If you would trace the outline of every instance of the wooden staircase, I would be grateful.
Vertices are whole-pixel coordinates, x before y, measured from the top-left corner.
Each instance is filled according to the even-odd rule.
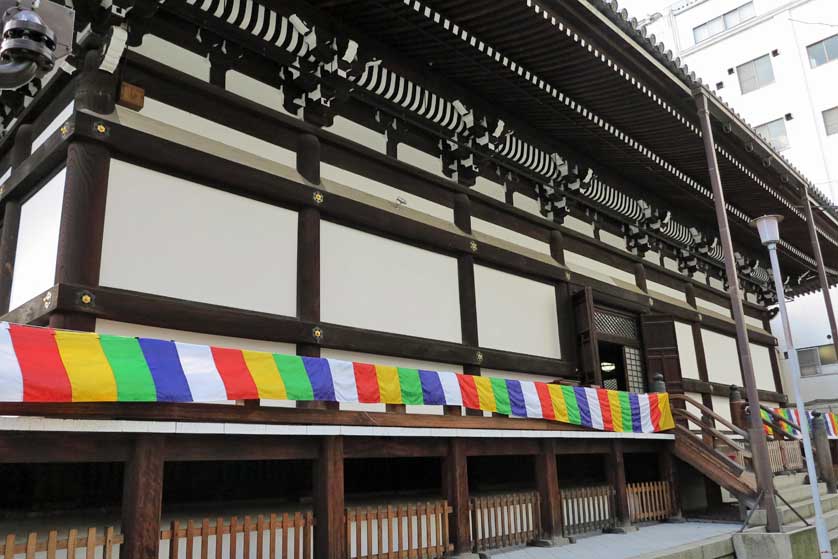
[[[685,395],[672,394],[673,410],[676,422],[674,453],[677,457],[690,465],[717,484],[726,489],[744,504],[750,507],[757,501],[756,477],[746,466],[750,461],[752,456],[749,446],[749,434],[699,402]],[[725,434],[712,424],[711,420],[729,430],[732,435]],[[700,415],[696,414],[691,408],[697,409]]]

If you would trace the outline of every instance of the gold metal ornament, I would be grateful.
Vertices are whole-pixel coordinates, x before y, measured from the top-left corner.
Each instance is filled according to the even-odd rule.
[[[325,198],[324,194],[320,191],[316,191],[313,195],[313,199],[315,203],[319,205],[323,203]]]
[[[478,245],[476,241],[472,240],[470,243],[470,247],[472,252],[477,252],[478,250]]]

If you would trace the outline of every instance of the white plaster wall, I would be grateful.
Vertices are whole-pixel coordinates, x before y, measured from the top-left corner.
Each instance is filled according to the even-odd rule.
[[[572,216],[566,216],[563,225],[572,230],[592,238],[594,236],[592,224]]]
[[[453,209],[406,192],[398,188],[340,168],[331,164],[321,163],[321,176],[362,191],[385,200],[397,207],[405,206],[411,209],[425,213],[452,223],[454,219]],[[403,205],[399,200],[404,201]]]
[[[691,325],[679,321],[674,323],[679,356],[679,361],[682,377],[700,380],[699,371],[694,339]]]
[[[458,281],[456,259],[329,222],[321,222],[321,317],[323,321],[369,329],[456,342],[461,342]]]
[[[336,116],[333,125],[327,128],[328,131],[339,135],[352,141],[363,145],[381,153],[386,153],[386,138],[384,134],[366,127],[340,116]]]
[[[600,230],[600,240],[603,242],[624,252],[627,252],[626,247],[626,243],[625,239],[621,237],[604,230]]]
[[[524,195],[518,192],[513,192],[513,203],[514,207],[535,215],[541,216],[540,209],[540,205],[539,201]]]
[[[404,162],[441,177],[446,178],[442,170],[442,165],[440,159],[423,151],[417,149],[409,145],[403,143],[398,145],[398,159]]]
[[[144,116],[158,120],[168,125],[177,127],[227,145],[291,167],[296,167],[296,156],[295,152],[238,131],[148,97],[146,97],[144,107],[139,113]]]
[[[478,176],[472,189],[500,201],[505,201],[505,187],[502,185],[481,176]]]
[[[591,275],[589,272],[593,273],[592,277],[606,281],[608,277],[620,280],[633,284],[635,283],[635,276],[631,273],[618,269],[581,254],[565,251],[565,259],[567,266],[572,270],[587,275]]]
[[[12,282],[10,300],[10,309],[14,309],[54,285],[58,243],[66,170],[62,169],[31,197],[22,204],[14,271]]]
[[[471,218],[472,231],[484,233],[517,245],[548,255],[550,254],[550,247],[548,243],[540,241],[529,236],[478,218]]]
[[[263,82],[241,73],[234,70],[230,70],[226,72],[225,81],[225,88],[229,91],[271,109],[285,114],[289,116],[294,116],[283,108],[283,101],[284,97],[281,88],[274,87]]]
[[[707,365],[709,381],[729,385],[743,386],[735,338],[702,328],[702,337]]]
[[[708,311],[730,318],[732,315],[732,311],[727,308],[712,302],[704,300],[705,299],[696,298],[696,305],[699,310]]]
[[[761,330],[763,329],[763,324],[762,320],[745,315],[744,319],[747,325],[752,326]]]
[[[32,142],[32,151],[33,153],[65,122],[72,116],[74,109],[74,102],[70,102],[44,129]]]
[[[752,343],[749,343],[755,376],[758,389],[770,391],[776,391],[771,363],[771,353],[773,348]]]
[[[100,281],[102,285],[282,315],[296,316],[296,284],[297,214],[293,212],[120,161],[112,159],[109,180]]]
[[[561,358],[555,292],[553,286],[481,266],[475,266],[475,281],[477,305],[478,335],[481,346],[521,353],[557,358]]]
[[[712,395],[713,411],[729,421],[732,421],[730,411],[730,401],[728,397]],[[727,427],[721,426],[722,431],[727,431]]]
[[[323,348],[320,353],[323,358],[371,364],[391,366],[433,371],[462,373],[462,367],[458,365],[375,354],[347,351],[327,348]],[[362,404],[340,403],[340,410],[383,412],[387,409],[385,404]],[[442,406],[411,406],[406,406],[406,412],[411,413],[434,415],[440,415],[444,411]]]
[[[147,33],[143,37],[141,45],[137,47],[127,47],[129,49],[194,77],[208,82],[210,73],[210,63],[208,59],[179,46]]]
[[[681,301],[686,302],[686,295],[684,291],[677,290],[668,286],[647,280],[647,287],[650,293],[654,295],[656,293],[664,295]]]

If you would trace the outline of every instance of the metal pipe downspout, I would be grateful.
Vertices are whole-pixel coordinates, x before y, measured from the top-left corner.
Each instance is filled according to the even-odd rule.
[[[696,90],[693,95],[696,103],[701,126],[706,158],[713,191],[714,202],[719,231],[719,238],[722,244],[726,271],[729,285],[729,293],[736,329],[742,375],[751,412],[749,416],[750,425],[749,434],[758,489],[762,496],[762,506],[766,511],[767,524],[766,528],[768,532],[781,532],[781,521],[776,506],[774,494],[773,475],[770,464],[767,443],[762,423],[759,398],[755,378],[739,285],[732,242],[726,208],[726,204],[717,159],[707,97],[703,90]]]

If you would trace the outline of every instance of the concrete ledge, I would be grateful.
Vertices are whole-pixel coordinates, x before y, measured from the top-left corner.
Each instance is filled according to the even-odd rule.
[[[542,547],[546,548],[553,547],[557,547],[571,544],[572,542],[571,538],[559,537],[555,537],[551,538],[546,538],[534,540],[527,545],[534,547]]]
[[[818,546],[816,531],[814,525],[801,529],[783,533],[769,533],[758,531],[748,531],[732,535],[737,559],[805,559],[816,558],[820,556]]]

